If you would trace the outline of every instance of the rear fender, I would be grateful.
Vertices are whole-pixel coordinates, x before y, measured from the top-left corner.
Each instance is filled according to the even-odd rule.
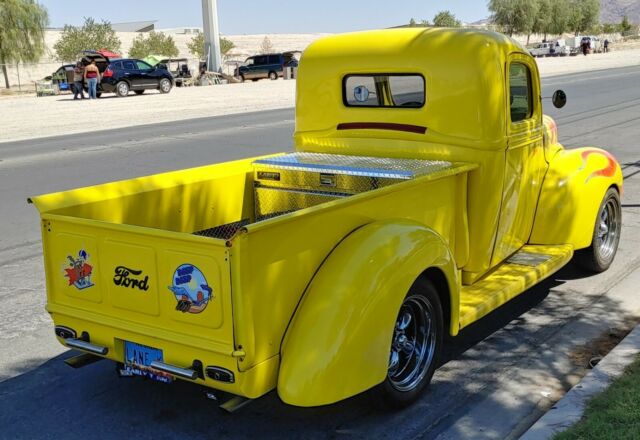
[[[598,209],[607,190],[613,185],[622,195],[623,179],[621,169],[615,158],[609,153],[598,148],[586,147],[572,150],[561,150],[552,160],[544,180],[535,218],[532,234],[529,243],[534,244],[571,244],[576,249],[587,248],[591,243]]]
[[[417,223],[404,220],[387,220],[370,224],[358,229],[345,238],[330,254],[312,280],[290,324],[281,347],[281,363],[278,381],[278,394],[285,403],[300,406],[315,406],[333,403],[366,390],[382,382],[386,376],[392,335],[399,308],[410,287],[425,269],[432,267],[440,269],[449,283],[452,318],[456,328],[458,321],[458,275],[450,249],[437,233]]]

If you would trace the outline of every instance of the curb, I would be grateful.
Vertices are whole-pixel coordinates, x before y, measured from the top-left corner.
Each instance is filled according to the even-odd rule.
[[[632,363],[640,352],[640,325],[638,325],[577,384],[527,431],[521,436],[519,440],[539,440],[548,439],[572,426],[581,419],[586,405],[590,398],[606,389],[612,381],[620,376],[628,365]]]

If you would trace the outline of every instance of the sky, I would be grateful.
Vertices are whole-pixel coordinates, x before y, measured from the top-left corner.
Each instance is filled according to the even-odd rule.
[[[330,33],[389,27],[408,23],[412,17],[418,21],[425,19],[431,21],[436,13],[442,10],[450,10],[462,22],[472,22],[489,17],[485,0],[452,0],[448,1],[428,0],[322,0],[318,1],[302,0],[218,0],[218,13],[221,33],[227,35],[274,33]],[[92,17],[98,20],[102,19],[115,23],[136,21],[157,20],[156,29],[179,27],[202,26],[202,0],[111,0],[104,2],[81,0],[37,0],[49,10],[50,27],[62,27],[66,24],[81,25],[84,17]]]

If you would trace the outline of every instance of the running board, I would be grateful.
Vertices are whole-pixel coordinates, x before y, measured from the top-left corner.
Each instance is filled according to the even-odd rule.
[[[526,245],[483,278],[468,286],[462,286],[460,297],[460,305],[459,328],[463,328],[478,320],[554,273],[570,261],[573,254],[573,247],[569,245]]]

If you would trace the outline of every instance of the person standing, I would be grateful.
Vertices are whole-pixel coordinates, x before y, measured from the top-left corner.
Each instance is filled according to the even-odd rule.
[[[608,51],[609,44],[609,40],[607,39],[605,39],[604,42],[604,52],[607,53]]]
[[[100,73],[98,68],[96,65],[95,60],[92,60],[90,64],[84,69],[84,78],[87,82],[88,86],[89,98],[92,99],[97,99],[97,84],[100,77]]]
[[[74,100],[77,99],[79,94],[81,99],[84,99],[83,85],[84,69],[82,62],[78,61],[73,71],[74,96]]]

